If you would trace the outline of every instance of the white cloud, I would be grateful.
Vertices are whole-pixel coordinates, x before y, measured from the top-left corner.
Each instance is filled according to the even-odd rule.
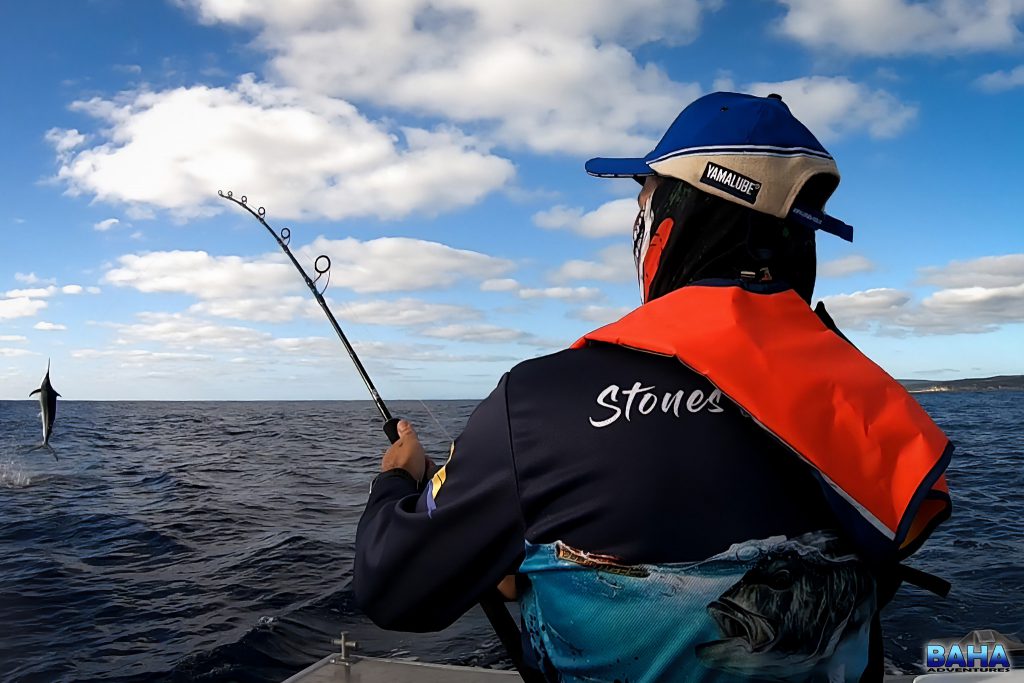
[[[881,56],[917,53],[947,54],[957,52],[1007,49],[1018,43],[1021,34],[1017,26],[1024,14],[1024,4],[1013,0],[779,0],[788,10],[780,25],[782,33],[809,46],[821,49],[836,49],[852,54]]]
[[[872,272],[876,270],[875,264],[869,259],[862,255],[852,255],[828,261],[822,264],[818,268],[818,277],[832,277],[837,278],[862,273]]]
[[[232,350],[263,347],[274,339],[267,333],[245,327],[221,325],[180,314],[146,312],[137,315],[141,322],[129,324],[117,324],[111,325],[119,335],[115,343],[124,346],[141,343],[155,343],[188,351],[199,349],[228,349]]]
[[[58,291],[56,287],[52,285],[44,288],[17,289],[5,291],[5,296],[9,298],[48,298]]]
[[[989,92],[1000,92],[1009,90],[1024,86],[1024,65],[1020,65],[1011,70],[1007,71],[1001,70],[986,74],[978,78],[975,82],[978,87],[983,90]]]
[[[996,330],[1003,324],[1024,323],[1024,283],[1015,286],[997,287],[972,287],[941,290],[924,299],[919,310],[896,323],[911,327],[918,333],[945,334],[960,333],[982,333]]]
[[[1021,270],[1020,254],[996,257],[987,257],[967,262],[954,262],[943,268],[925,268],[925,281],[946,286],[915,303],[909,293],[892,289],[876,289],[822,298],[839,326],[851,329],[874,329],[878,334],[893,335],[915,334],[920,335],[937,335],[991,332],[1004,325],[1024,323],[1024,274]]]
[[[143,349],[79,349],[71,352],[72,358],[85,359],[114,358],[120,361],[119,366],[125,368],[148,368],[157,363],[164,364],[176,364],[183,363],[188,364],[213,360],[213,356],[206,354],[152,351]]]
[[[491,354],[469,354],[445,351],[442,346],[431,344],[416,344],[370,341],[362,341],[352,343],[360,358],[366,358],[396,360],[419,362],[494,362],[509,363],[521,360],[518,356]]]
[[[629,245],[625,243],[604,248],[598,255],[598,261],[576,260],[567,261],[551,274],[552,281],[560,283],[583,280],[595,280],[609,282],[627,282],[636,279],[636,272],[632,251]]]
[[[31,355],[39,355],[26,349],[0,347],[0,357],[19,357]]]
[[[103,279],[106,283],[123,287],[128,286],[147,293],[185,293],[201,299],[249,298],[261,296],[266,298],[296,289],[302,283],[293,267],[275,255],[249,260],[236,256],[214,256],[202,251],[170,251],[123,255],[117,259],[117,266],[107,271]]]
[[[47,301],[22,297],[14,298],[0,299],[0,320],[4,320],[34,316],[41,310],[47,307]]]
[[[116,286],[129,287],[148,293],[177,293],[190,295],[201,300],[189,308],[189,313],[260,322],[285,322],[299,316],[314,317],[319,315],[317,305],[305,292],[298,274],[282,254],[274,253],[256,257],[214,256],[202,251],[171,251],[122,255],[102,280]],[[310,244],[302,247],[292,246],[297,258],[311,274],[316,258],[323,253],[331,258],[330,287],[350,289],[360,293],[411,291],[449,287],[464,279],[485,279],[513,268],[511,262],[472,251],[456,249],[440,243],[408,238],[380,238],[363,242],[352,238],[332,241],[319,236]],[[411,303],[406,309],[393,311],[408,320],[441,314],[457,315],[457,308],[423,305],[417,313]],[[371,317],[370,309],[356,304],[356,314]]]
[[[181,314],[147,312],[138,315],[139,322],[130,324],[109,324],[118,334],[115,344],[124,348],[104,351],[86,350],[89,354],[118,356],[125,354],[139,353],[141,357],[153,352],[132,350],[127,347],[142,344],[148,345],[157,344],[172,350],[163,353],[167,359],[183,359],[225,352],[250,352],[254,357],[236,357],[235,362],[263,363],[263,359],[282,353],[299,358],[336,358],[341,349],[338,340],[332,337],[275,337],[268,333],[248,327],[223,325]],[[360,351],[373,347],[374,343],[363,340],[353,345]]]
[[[541,228],[550,229],[568,229],[578,224],[584,213],[583,209],[578,207],[570,207],[563,205],[558,205],[549,209],[535,213],[533,217],[534,224]]]
[[[451,324],[435,328],[424,330],[422,334],[429,337],[470,342],[497,343],[516,341],[525,341],[532,336],[523,331],[489,324]]]
[[[271,296],[255,298],[217,298],[200,302],[189,307],[188,313],[240,320],[277,323],[291,321],[298,317],[313,317],[319,314],[319,307],[311,297],[295,296]]]
[[[544,26],[567,36],[595,36],[601,39],[619,38],[633,44],[665,39],[673,43],[687,42],[694,37],[704,8],[717,8],[721,3],[717,1],[699,3],[688,1],[670,3],[663,0],[640,0],[626,4],[603,0],[582,6],[572,3],[553,5],[543,0],[525,0],[506,6],[495,6],[486,0],[398,0],[385,8],[365,0],[340,5],[332,0],[299,0],[284,6],[274,0],[183,0],[198,11],[201,20],[208,23],[220,22],[272,26],[289,32],[299,29],[362,24],[368,29],[386,27],[388,22],[402,24],[398,30],[439,34],[434,40],[456,38],[473,29],[490,34],[513,28]]]
[[[904,311],[912,298],[909,293],[891,288],[878,288],[850,293],[823,297],[822,301],[833,318],[841,329],[867,329],[872,322],[893,320]]]
[[[759,96],[775,93],[780,94],[795,116],[811,130],[817,138],[824,141],[833,140],[849,134],[865,131],[873,138],[886,138],[900,134],[917,115],[917,107],[904,104],[887,91],[856,83],[844,77],[811,76],[779,82],[760,82],[747,85],[743,90]]]
[[[626,3],[615,0],[594,0],[584,3],[525,0],[504,3],[487,0],[417,0],[287,3],[287,7],[269,0],[188,0],[206,22],[243,23],[261,29],[257,44],[272,53],[271,71],[286,83],[340,97],[463,122],[493,125],[495,137],[509,144],[523,144],[541,152],[606,153],[645,151],[683,103],[700,94],[696,85],[675,83],[654,64],[639,64],[626,47],[657,40],[673,43],[687,42],[696,35],[703,10],[720,6],[719,0],[642,0]],[[344,46],[344,58],[338,58],[338,46]]]
[[[26,273],[17,272],[14,277],[19,282],[30,285],[43,283],[52,284],[53,280],[44,280],[38,277],[34,272],[25,274]]]
[[[519,284],[517,280],[510,278],[491,278],[483,281],[480,285],[480,291],[513,291],[519,289]]]
[[[64,130],[56,128],[52,128],[46,132],[45,139],[53,146],[59,157],[64,158],[74,149],[83,144],[86,140],[85,136],[75,129],[70,129]]]
[[[1024,253],[984,257],[967,261],[954,261],[944,267],[929,267],[921,270],[922,278],[924,282],[942,287],[957,288],[985,287],[989,288],[1012,287],[1024,283]]]
[[[539,227],[547,229],[567,229],[575,233],[592,238],[600,238],[614,236],[621,236],[628,239],[638,211],[637,201],[633,198],[624,198],[610,201],[587,213],[582,208],[560,205],[533,215],[533,222]]]
[[[67,183],[69,193],[91,195],[101,201],[127,204],[131,215],[144,216],[159,208],[187,218],[224,210],[226,203],[215,196],[216,188],[244,193],[268,209],[268,218],[302,219],[371,216],[396,219],[416,211],[430,215],[474,203],[486,194],[505,185],[515,174],[510,161],[490,154],[485,145],[453,128],[401,129],[402,145],[393,131],[362,116],[350,103],[329,97],[261,83],[248,74],[231,88],[196,86],[159,92],[132,91],[111,100],[98,99],[76,102],[72,108],[90,115],[104,125],[99,143],[62,156],[57,178]],[[54,134],[55,145],[64,139]]]
[[[106,231],[119,224],[120,220],[116,218],[109,218],[98,222],[93,225],[94,229],[98,231]]]
[[[53,323],[45,321],[40,321],[33,326],[33,329],[44,331],[64,331],[68,328],[63,324]]]
[[[337,339],[332,339],[325,337],[290,338],[277,338],[269,342],[270,347],[278,351],[295,356],[323,358],[337,356],[341,350],[340,343]]]
[[[327,254],[332,260],[331,285],[348,288],[360,293],[408,291],[449,287],[463,280],[482,280],[506,273],[513,268],[512,262],[469,250],[457,249],[441,243],[402,237],[385,237],[362,242],[353,238],[333,241],[320,237],[298,251],[312,261],[318,254]]]
[[[26,342],[27,338],[21,335],[0,335],[0,342]]]
[[[616,321],[631,311],[632,309],[628,307],[611,307],[603,306],[589,305],[582,308],[574,310],[568,313],[569,317],[602,325]]]
[[[90,287],[86,287],[86,291],[91,294],[97,294],[101,293],[102,290],[98,287],[94,286],[88,286]]]
[[[431,303],[410,297],[391,301],[379,300],[348,302],[333,307],[338,317],[355,323],[381,325],[410,326],[439,323],[445,321],[474,319],[482,317],[480,312],[467,306]]]
[[[75,295],[80,294],[85,290],[81,285],[74,284],[69,285],[61,286],[61,292],[65,294],[71,295]]]
[[[407,326],[434,323],[444,320],[455,320],[479,318],[480,312],[465,306],[429,303],[418,299],[404,298],[392,301],[379,300],[332,303],[331,307],[338,318],[364,324]],[[188,310],[192,313],[242,320],[265,322],[283,322],[292,320],[297,317],[318,318],[322,313],[313,299],[307,296],[275,296],[258,298],[215,298],[192,305]]]
[[[558,299],[568,301],[577,301],[590,300],[601,297],[601,291],[592,287],[570,287],[562,286],[560,287],[538,288],[524,288],[519,291],[520,298],[527,299],[536,299],[540,298],[553,299]]]

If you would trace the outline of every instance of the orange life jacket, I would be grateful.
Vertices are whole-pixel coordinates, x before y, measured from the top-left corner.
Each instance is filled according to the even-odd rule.
[[[912,396],[894,379],[827,326],[793,290],[756,294],[738,286],[690,285],[645,304],[618,321],[585,335],[573,348],[599,341],[675,358],[705,377],[755,420],[816,470],[841,521],[877,558],[901,560],[915,551],[939,523],[950,517],[951,505],[944,474],[953,448],[948,439]]]

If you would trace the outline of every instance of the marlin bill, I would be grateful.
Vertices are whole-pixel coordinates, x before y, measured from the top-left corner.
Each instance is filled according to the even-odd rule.
[[[47,370],[40,387],[29,394],[30,397],[35,394],[39,394],[39,400],[41,408],[40,414],[43,432],[43,441],[38,447],[40,448],[45,447],[50,448],[49,443],[52,432],[56,414],[56,400],[60,395],[51,385],[49,372],[50,370],[50,363],[48,359]]]

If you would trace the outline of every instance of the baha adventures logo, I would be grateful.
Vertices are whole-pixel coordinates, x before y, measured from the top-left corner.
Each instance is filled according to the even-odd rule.
[[[1012,670],[1006,646],[1003,642],[993,641],[985,643],[970,643],[954,642],[950,643],[930,642],[925,646],[925,664],[928,673],[983,672],[1004,672]]]

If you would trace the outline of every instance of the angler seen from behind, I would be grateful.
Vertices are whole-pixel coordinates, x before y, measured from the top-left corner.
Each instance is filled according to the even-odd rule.
[[[640,184],[631,240],[642,305],[614,323],[593,331],[563,351],[521,363],[510,370],[472,415],[440,469],[426,455],[412,424],[399,422],[398,439],[385,453],[357,531],[354,588],[359,605],[382,628],[430,632],[448,626],[500,584],[507,599],[519,601],[529,677],[555,681],[876,681],[884,679],[881,612],[904,580],[944,593],[949,584],[904,565],[952,510],[944,475],[953,447],[911,395],[842,336],[821,304],[812,309],[818,230],[852,241],[853,228],[823,211],[840,180],[836,161],[780,99],[716,91],[683,108],[654,150],[641,158],[594,158],[585,165],[592,177],[633,179]]]

